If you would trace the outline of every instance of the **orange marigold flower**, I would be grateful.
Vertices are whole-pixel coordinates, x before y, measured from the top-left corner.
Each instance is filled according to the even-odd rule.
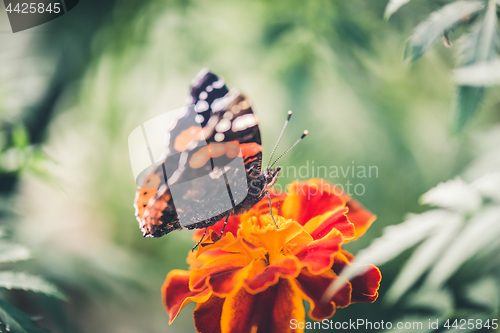
[[[196,253],[191,253],[188,257],[190,271],[175,270],[169,273],[162,289],[163,302],[172,322],[184,306],[192,301],[198,303],[193,315],[196,329],[199,333],[265,332],[290,332],[303,330],[291,328],[290,320],[305,321],[304,299],[310,303],[309,318],[318,321],[333,316],[337,307],[341,308],[357,302],[373,302],[377,299],[381,273],[374,265],[362,275],[351,280],[328,302],[321,302],[324,292],[346,265],[350,265],[353,256],[340,248],[342,244],[360,237],[368,228],[376,217],[348,196],[335,194],[333,185],[319,179],[313,179],[306,182],[295,182],[288,187],[288,195],[272,193],[272,206],[278,230],[270,216],[268,199],[264,199],[246,213],[230,217],[223,237],[217,241],[223,221],[211,227],[207,239],[200,246]],[[194,238],[200,239],[203,231],[196,231]],[[282,204],[278,215],[278,195]]]

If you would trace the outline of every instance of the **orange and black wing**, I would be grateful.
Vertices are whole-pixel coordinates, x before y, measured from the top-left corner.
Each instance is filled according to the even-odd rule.
[[[250,101],[235,90],[228,91],[221,79],[215,75],[203,70],[192,83],[190,101],[191,105],[168,134],[165,158],[154,165],[148,170],[137,193],[135,204],[137,217],[144,235],[150,237],[159,237],[172,231],[184,227],[190,229],[206,227],[215,223],[229,213],[239,211],[244,207],[262,190],[263,185],[259,179],[262,161],[262,149],[257,117],[252,110]]]

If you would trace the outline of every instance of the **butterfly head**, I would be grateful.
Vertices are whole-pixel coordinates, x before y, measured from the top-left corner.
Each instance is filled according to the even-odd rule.
[[[273,187],[277,179],[282,168],[280,167],[275,168],[277,169],[271,169],[269,168],[264,171],[264,175],[266,183],[266,187]]]

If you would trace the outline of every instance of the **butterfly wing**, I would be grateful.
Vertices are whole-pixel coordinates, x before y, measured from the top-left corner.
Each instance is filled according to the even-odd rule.
[[[255,201],[255,195],[260,194],[263,186],[259,179],[262,161],[260,132],[258,126],[258,120],[251,107],[250,101],[235,90],[228,91],[223,81],[214,74],[205,70],[199,73],[191,85],[190,106],[167,135],[165,159],[152,166],[143,180],[136,196],[136,216],[140,223],[144,236],[159,237],[183,226],[189,229],[206,227],[215,223],[231,211],[236,212],[247,206],[249,201]]]

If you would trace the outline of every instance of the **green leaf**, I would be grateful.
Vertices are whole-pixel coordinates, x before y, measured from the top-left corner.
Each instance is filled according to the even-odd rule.
[[[0,299],[0,321],[5,327],[8,332],[13,333],[47,333],[48,331],[42,329],[33,322],[30,317],[21,311]]]
[[[481,177],[473,181],[471,185],[484,197],[494,200],[498,203],[500,203],[500,172],[496,172],[492,173],[488,173]]]
[[[443,182],[422,195],[420,202],[423,204],[427,204],[439,207],[451,209],[458,211],[472,211],[480,207],[482,200],[481,196],[475,188],[458,177],[457,178]]]
[[[0,244],[0,263],[20,261],[21,260],[27,260],[30,256],[30,251],[25,247],[20,245],[10,244]]]
[[[473,58],[468,62],[466,64],[481,62],[492,60],[498,55],[498,51],[500,44],[498,25],[497,8],[494,0],[490,0],[488,6],[483,23],[478,33],[477,39],[474,44],[476,44],[476,52],[474,52]]]
[[[500,307],[500,289],[495,279],[491,277],[486,277],[468,287],[466,293],[467,298],[474,303],[484,307],[488,309],[493,313],[497,311]]]
[[[54,297],[62,300],[66,300],[66,296],[54,285],[46,281],[39,277],[22,273],[18,273],[10,271],[0,272],[0,287],[8,289],[18,289],[27,291],[31,291],[44,294],[48,296]]]
[[[401,296],[407,292],[418,280],[432,265],[455,237],[461,225],[460,220],[456,219],[441,224],[442,226],[438,232],[427,239],[416,249],[409,260],[408,260],[389,290],[386,295],[386,299],[389,303],[393,304],[397,302]]]
[[[454,71],[454,81],[457,85],[481,87],[486,86],[491,86],[500,84],[500,59],[495,59],[495,60],[472,65],[462,67]]]
[[[423,290],[419,290],[415,292],[409,297],[408,301],[408,305],[412,307],[419,308],[429,308],[433,310],[434,314],[437,314],[441,318],[452,313],[454,305],[454,301],[453,296],[449,290],[445,289],[425,289]]]
[[[482,211],[471,219],[459,235],[455,237],[454,241],[440,257],[440,259],[433,267],[426,280],[425,284],[433,288],[437,288],[443,285],[466,261],[479,254],[493,242],[500,237],[500,207],[491,207]]]
[[[497,23],[496,4],[495,0],[489,0],[488,7],[483,19],[478,21],[473,27],[472,32],[468,35],[467,45],[463,53],[463,60],[462,62],[465,66],[482,63],[493,60],[497,57],[500,41]],[[475,113],[484,97],[484,87],[464,85],[457,88],[456,101],[456,112],[454,129],[457,133],[462,130]]]
[[[29,144],[29,136],[27,131],[24,125],[20,124],[15,126],[12,132],[12,138],[14,146],[20,149],[22,149],[28,146]]]
[[[397,318],[397,322],[407,323],[411,323],[411,327],[403,327],[398,329],[396,324],[390,329],[383,330],[383,333],[393,333],[398,332],[403,333],[416,332],[420,333],[431,332],[435,332],[435,330],[429,326],[430,322],[438,322],[442,323],[442,320],[447,318],[453,311],[454,300],[452,295],[448,290],[444,289],[434,290],[427,289],[425,290],[419,290],[411,294],[407,299],[404,312],[407,313],[404,317]],[[416,313],[426,313],[425,317],[420,314],[412,314],[414,308]],[[421,310],[425,308],[425,312]]]
[[[386,7],[384,15],[384,19],[388,20],[396,11],[404,5],[410,2],[410,0],[390,0]]]
[[[409,58],[411,62],[415,61],[427,51],[428,51],[433,44],[442,37],[444,33],[455,28],[466,20],[468,17],[484,8],[484,3],[481,1],[456,1],[445,6],[441,9],[431,14],[428,19],[417,26],[407,45],[405,53],[405,58]]]

